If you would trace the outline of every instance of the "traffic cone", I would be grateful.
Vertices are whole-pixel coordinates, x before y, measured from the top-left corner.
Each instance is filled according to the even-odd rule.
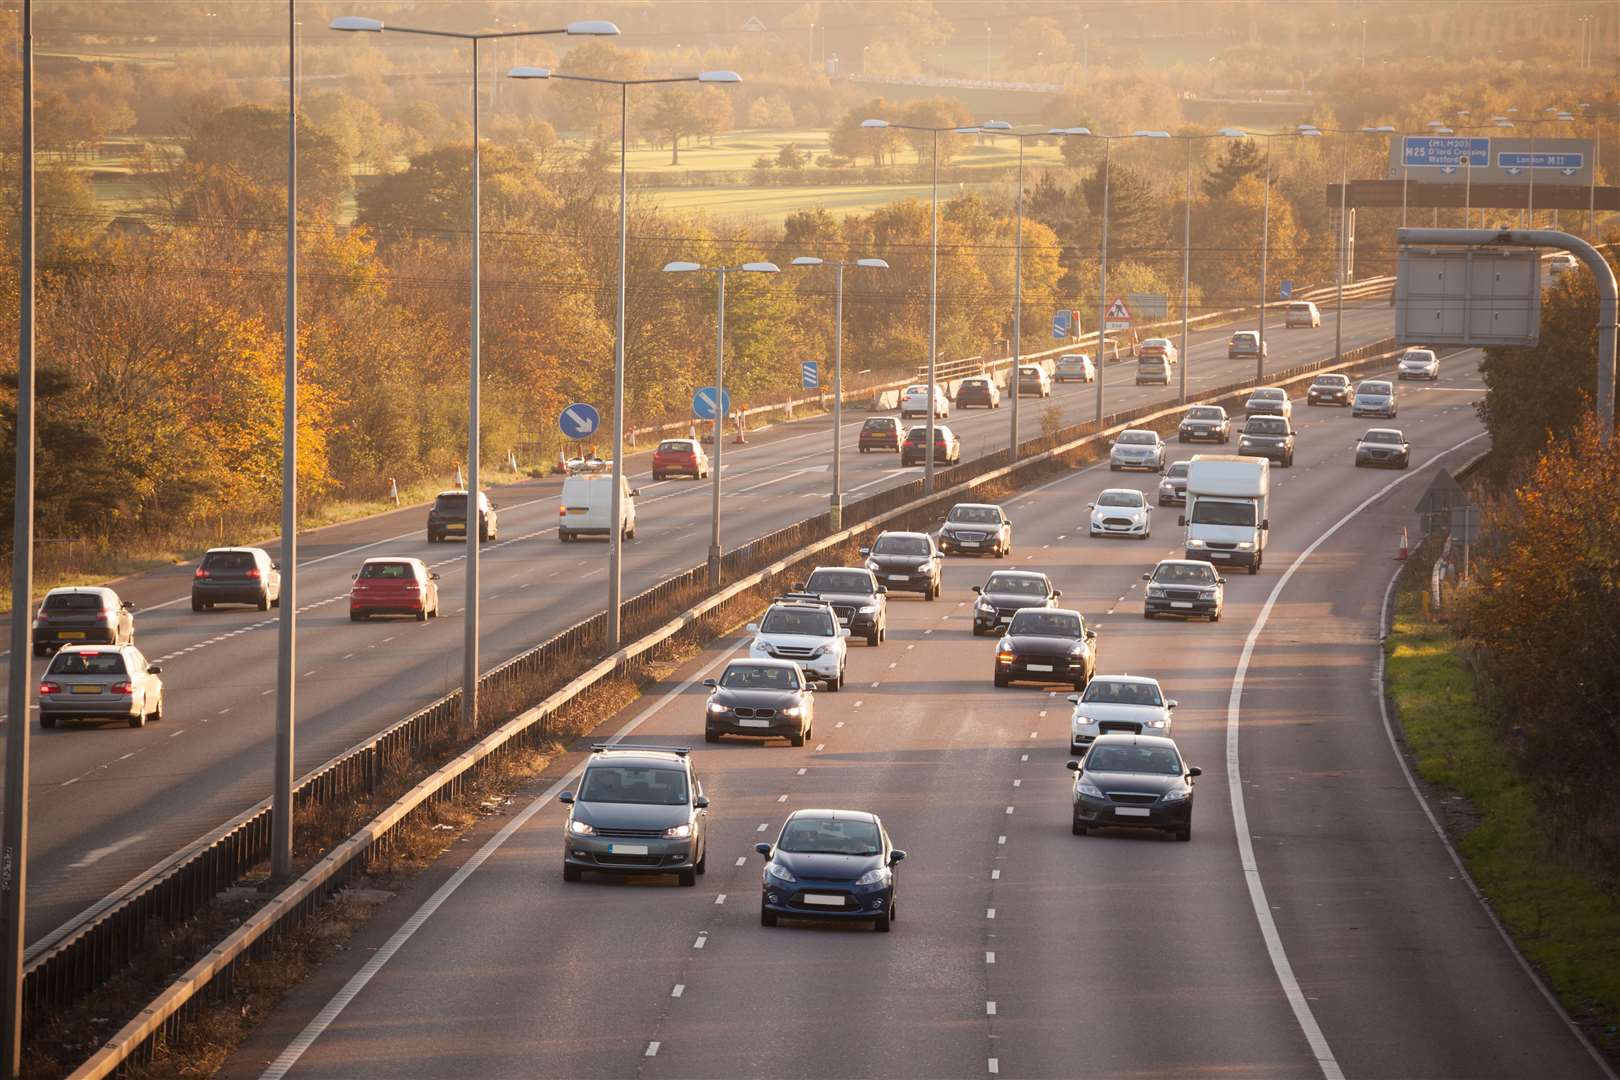
[[[456,467],[454,481],[455,488],[465,488],[465,480],[463,475],[461,466],[458,461]]]
[[[746,432],[746,421],[742,412],[737,413],[737,428],[734,440],[734,444],[743,445],[747,445]]]
[[[1398,553],[1396,557],[1397,561],[1407,559],[1409,554],[1409,546],[1407,528],[1403,526],[1401,532],[1401,538]]]
[[[399,494],[395,478],[389,478],[388,497],[397,507],[399,504]]]
[[[560,448],[558,452],[558,456],[557,461],[554,467],[554,475],[562,475],[567,473],[566,456],[564,450]]]

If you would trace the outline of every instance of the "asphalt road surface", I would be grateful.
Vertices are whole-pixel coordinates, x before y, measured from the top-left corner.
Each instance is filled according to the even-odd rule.
[[[33,731],[27,934],[30,943],[269,793],[274,742],[275,614],[240,608],[189,610],[190,565],[140,575],[117,584],[120,594],[137,605],[137,645],[164,668],[164,722],[137,730],[121,724]],[[463,544],[427,544],[422,508],[413,508],[307,534],[300,541],[296,768],[300,774],[460,685]],[[606,606],[606,543],[558,544],[555,534],[557,479],[501,487],[498,542],[486,545],[482,559],[481,660],[486,670]],[[829,418],[775,427],[745,447],[726,446],[723,539],[728,548],[821,511],[830,493]],[[640,490],[637,539],[626,545],[624,593],[627,597],[703,560],[709,536],[710,487],[687,479],[652,483],[645,454],[632,460],[632,480]],[[353,625],[345,610],[350,577],[364,557],[389,554],[421,557],[440,573],[442,619],[424,624],[386,619]],[[855,442],[865,411],[849,410],[843,432],[846,500],[916,477],[920,468],[900,469],[896,454],[858,455]],[[1228,327],[1192,335],[1189,391],[1243,379],[1254,361],[1226,359]],[[961,438],[965,460],[1007,445],[1009,408],[953,412],[948,422]],[[1330,313],[1319,330],[1271,328],[1269,363],[1276,368],[1333,355]],[[1039,435],[1043,408],[1058,405],[1067,424],[1093,416],[1095,386],[1064,383],[1049,402],[1024,398],[1020,427],[1025,439]],[[1389,335],[1391,311],[1381,298],[1346,307],[1345,348]],[[1174,388],[1134,386],[1129,364],[1107,371],[1108,410],[1173,398]]]
[[[1403,385],[1400,421],[1415,449],[1411,472],[1354,469],[1351,446],[1369,423],[1297,403],[1298,464],[1273,473],[1270,550],[1262,574],[1230,576],[1221,624],[1143,620],[1139,574],[1181,550],[1174,508],[1161,509],[1150,541],[1085,538],[1085,505],[1103,487],[1133,485],[1151,493],[1157,477],[1079,469],[1010,500],[1016,551],[1009,562],[948,559],[942,603],[895,596],[884,646],[852,648],[845,691],[818,695],[812,744],[702,743],[703,678],[740,649],[741,639],[719,642],[603,729],[645,743],[687,745],[711,802],[709,872],[690,890],[669,879],[562,881],[560,791],[583,758],[573,753],[383,908],[342,955],[295,992],[225,1067],[224,1078],[639,1077],[1444,1077],[1603,1076],[1603,1072],[1510,953],[1431,828],[1385,734],[1374,689],[1381,603],[1401,530],[1438,463],[1454,467],[1482,448],[1476,352],[1449,359],[1439,384]],[[1200,765],[1192,842],[1115,831],[1069,834],[1068,708],[1060,688],[991,687],[994,640],[970,635],[971,585],[1011,565],[1044,570],[1099,629],[1100,673],[1153,674],[1179,702],[1173,733],[1190,763]],[[813,806],[876,811],[909,857],[899,869],[895,932],[880,938],[864,925],[759,924],[760,839],[773,840],[787,812]]]

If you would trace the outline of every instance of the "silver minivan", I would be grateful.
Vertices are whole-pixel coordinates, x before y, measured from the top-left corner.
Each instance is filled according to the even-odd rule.
[[[1319,310],[1313,302],[1297,301],[1289,304],[1285,316],[1285,326],[1289,328],[1301,327],[1310,328],[1318,328],[1321,324],[1321,318]]]
[[[1397,414],[1396,392],[1394,383],[1386,380],[1364,380],[1356,388],[1352,406],[1352,415],[1357,417],[1364,416],[1374,416],[1395,418]]]

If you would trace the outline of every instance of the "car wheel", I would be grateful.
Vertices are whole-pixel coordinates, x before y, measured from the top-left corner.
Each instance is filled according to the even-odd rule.
[[[881,643],[887,641],[887,635],[886,622],[880,629],[879,639]]]
[[[1221,619],[1221,611],[1218,609],[1210,615],[1210,621],[1213,623],[1218,623]]]
[[[652,478],[654,482],[660,482],[664,480],[664,474],[655,470],[652,474]]]
[[[358,622],[363,621],[364,617],[361,613],[350,611],[350,622]]]
[[[1111,462],[1109,467],[1111,472],[1116,472],[1120,471],[1120,466],[1117,464]]]
[[[128,725],[132,728],[143,728],[146,722],[146,715],[143,713],[128,717]]]
[[[971,629],[973,636],[980,637],[984,636],[986,632],[976,622],[972,625]]]
[[[826,681],[826,691],[832,693],[838,692],[842,687],[842,671],[837,678]]]
[[[1154,617],[1154,613],[1144,608],[1143,615],[1144,620],[1152,620]]]
[[[428,609],[424,607],[424,608],[416,613],[415,617],[417,622],[426,622],[428,618]]]
[[[1088,826],[1075,819],[1072,823],[1072,834],[1076,836],[1086,836],[1088,831]]]
[[[1400,468],[1404,470],[1408,468],[1410,464],[1410,460],[1409,457],[1403,459],[1401,463]]]
[[[806,732],[802,730],[789,737],[791,745],[797,748],[805,746]]]
[[[42,729],[51,730],[57,726],[57,718],[54,716],[48,716],[42,714],[40,718],[40,725]]]
[[[704,738],[706,743],[714,744],[720,742],[720,736],[714,732],[706,730],[704,734]]]
[[[256,604],[257,610],[261,611],[268,611],[271,605],[268,592],[262,592]]]
[[[1191,829],[1190,824],[1174,831],[1175,839],[1182,842],[1190,841],[1191,835]]]
[[[204,608],[202,601],[194,597],[191,601],[191,608],[193,612],[201,612]],[[35,655],[41,655],[37,647],[35,650]]]
[[[149,718],[151,722],[158,723],[162,721],[163,717],[163,704],[161,696],[160,696],[155,707],[150,714]]]
[[[696,884],[696,873],[694,869],[686,869],[677,872],[678,884],[682,887],[694,887]]]
[[[890,932],[893,919],[892,915],[893,909],[891,908],[874,921],[874,928],[876,932],[882,933],[886,933]]]
[[[704,845],[702,854],[694,866],[696,873],[701,875],[706,873],[707,854],[706,839],[706,833],[705,835]]]
[[[767,908],[762,904],[760,915],[760,922],[762,927],[773,927],[777,926],[777,914]]]
[[[1008,678],[1004,675],[998,673],[994,675],[994,686],[998,688],[1004,688],[1010,685]]]
[[[1247,570],[1248,574],[1252,576],[1257,574],[1259,570],[1259,562],[1249,563]]]
[[[868,647],[876,647],[880,641],[880,630],[874,625],[873,629],[868,633],[865,640]]]
[[[582,880],[583,873],[582,869],[578,867],[565,862],[563,865],[563,878],[565,882],[578,882]]]

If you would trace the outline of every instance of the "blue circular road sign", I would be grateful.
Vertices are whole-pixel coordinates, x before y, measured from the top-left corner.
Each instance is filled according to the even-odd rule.
[[[565,408],[559,416],[559,426],[564,437],[571,439],[584,439],[594,435],[600,425],[600,415],[594,406],[583,403],[574,403]]]

